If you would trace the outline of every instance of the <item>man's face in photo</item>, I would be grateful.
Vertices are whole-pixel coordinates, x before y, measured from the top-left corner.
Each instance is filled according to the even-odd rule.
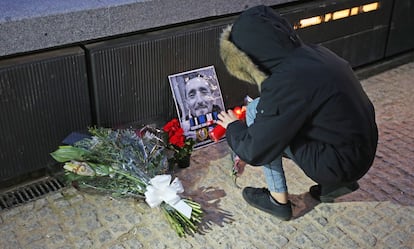
[[[190,110],[192,116],[197,116],[204,115],[208,113],[212,112],[213,105],[213,101],[210,87],[207,81],[199,76],[188,81],[185,88],[186,100],[187,105]]]

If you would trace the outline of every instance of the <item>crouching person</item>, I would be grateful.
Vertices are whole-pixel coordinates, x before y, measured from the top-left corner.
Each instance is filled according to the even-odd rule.
[[[366,174],[373,162],[377,146],[378,134],[373,106],[347,62],[322,46],[303,43],[289,23],[267,6],[257,6],[243,12],[234,23],[223,31],[220,42],[221,57],[228,70],[233,76],[258,86],[260,90],[260,96],[247,106],[246,123],[239,121],[231,110],[220,112],[218,124],[227,129],[225,138],[233,151],[240,159],[237,163],[263,167],[268,188],[247,187],[243,189],[243,197],[250,205],[284,220],[289,220],[292,215],[292,210],[282,164],[282,155],[286,155],[296,163],[317,185],[310,187],[310,195],[323,202],[333,202],[335,198],[354,191],[359,188],[357,181]]]

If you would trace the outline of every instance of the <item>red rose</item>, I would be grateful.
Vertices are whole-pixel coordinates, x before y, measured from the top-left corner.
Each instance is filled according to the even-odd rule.
[[[183,135],[179,133],[178,133],[174,134],[174,135],[170,137],[169,142],[172,144],[177,146],[181,148],[184,147],[184,143],[185,139]]]
[[[163,128],[163,130],[169,133],[172,131],[174,131],[178,129],[179,127],[180,129],[180,124],[178,120],[178,119],[175,118],[173,119],[166,124]]]
[[[163,130],[168,133],[169,139],[169,143],[176,146],[180,148],[183,148],[185,145],[185,140],[184,131],[181,127],[179,122],[177,118],[174,118],[165,125],[164,124]]]

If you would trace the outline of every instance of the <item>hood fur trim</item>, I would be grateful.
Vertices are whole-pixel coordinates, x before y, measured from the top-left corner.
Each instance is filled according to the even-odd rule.
[[[239,79],[245,81],[249,83],[258,85],[259,89],[262,83],[268,76],[258,68],[248,56],[248,55],[236,47],[230,40],[230,35],[232,27],[231,24],[223,30],[220,39],[220,55],[222,60],[226,66],[230,74]]]

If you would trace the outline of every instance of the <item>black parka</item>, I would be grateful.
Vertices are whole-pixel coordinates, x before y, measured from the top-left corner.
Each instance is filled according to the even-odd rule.
[[[267,76],[263,81],[250,81],[260,86],[260,99],[254,124],[248,127],[242,121],[236,121],[228,125],[226,135],[228,144],[241,159],[252,165],[261,165],[269,163],[274,160],[289,146],[297,163],[310,178],[321,184],[331,184],[354,181],[362,177],[372,165],[377,146],[378,134],[373,106],[347,62],[322,46],[307,44],[301,41],[289,23],[267,6],[257,6],[243,12],[232,26],[228,41],[248,57],[257,69]],[[232,68],[252,67],[249,65],[230,65],[236,61],[223,59],[230,72],[237,76],[237,73],[231,72]],[[221,50],[227,49],[224,45]]]

